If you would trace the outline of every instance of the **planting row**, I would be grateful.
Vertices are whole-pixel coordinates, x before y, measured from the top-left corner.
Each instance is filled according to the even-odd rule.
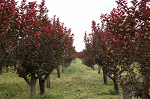
[[[5,65],[6,67],[11,66],[15,66],[17,70],[19,77],[22,77],[30,87],[31,89],[31,95],[30,99],[35,99],[35,86],[37,79],[39,79],[40,91],[42,95],[45,91],[44,83],[54,69],[57,69],[59,72],[59,66],[63,64],[63,67],[66,67],[74,58],[75,49],[73,46],[73,36],[75,36],[71,33],[71,29],[67,29],[64,25],[63,23],[59,22],[59,18],[54,17],[50,19],[47,14],[48,10],[45,5],[45,0],[41,0],[41,4],[37,4],[36,2],[26,2],[26,0],[22,0],[21,5],[17,6],[17,2],[14,0],[0,0],[0,74],[2,74],[2,69]]]
[[[104,83],[107,84],[107,77],[108,77],[113,80],[114,84],[114,90],[116,95],[119,94],[119,90],[118,85],[119,84],[122,86],[123,90],[123,99],[132,99],[132,96],[139,97],[146,99],[150,98],[149,92],[150,94],[150,7],[150,1],[148,0],[143,0],[139,1],[137,0],[133,0],[131,1],[132,5],[130,7],[126,4],[128,4],[127,0],[116,0],[117,6],[117,7],[112,9],[112,11],[108,14],[102,14],[100,17],[101,21],[100,26],[98,22],[98,24],[94,21],[92,21],[92,32],[88,36],[86,32],[85,35],[84,40],[86,48],[86,49],[79,53],[78,57],[82,58],[84,64],[94,69],[94,64],[98,64],[103,69],[103,73]]]

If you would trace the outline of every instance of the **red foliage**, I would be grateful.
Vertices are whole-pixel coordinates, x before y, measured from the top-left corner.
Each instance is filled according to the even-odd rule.
[[[9,54],[13,51],[14,54],[13,57],[17,62],[18,60],[20,64],[22,69],[18,72],[19,76],[24,78],[26,82],[30,85],[33,84],[32,80],[35,80],[38,78],[43,79],[41,80],[46,80],[47,76],[53,71],[53,69],[59,68],[59,64],[60,66],[68,55],[70,55],[70,56],[74,53],[73,40],[73,36],[75,36],[71,33],[71,29],[66,29],[68,28],[64,27],[64,23],[59,22],[59,18],[53,17],[55,18],[50,19],[47,14],[48,10],[46,6],[45,5],[45,0],[42,0],[41,4],[38,5],[36,1],[34,2],[28,2],[27,4],[26,0],[22,1],[20,6],[16,7],[17,3],[13,0],[0,0],[0,38],[1,36],[0,42],[1,46],[0,47],[1,52],[0,53],[0,57],[6,53],[6,52]],[[4,59],[0,59],[0,64],[2,64],[2,60],[6,60]],[[27,77],[31,75],[31,79],[31,80]],[[35,79],[32,78],[33,77],[35,77]]]
[[[150,70],[145,68],[149,68],[148,65],[150,59],[149,54],[150,49],[149,26],[150,22],[149,21],[150,10],[149,5],[149,0],[145,0],[141,1],[133,0],[131,1],[132,5],[131,7],[127,7],[127,0],[116,0],[117,6],[117,8],[113,8],[110,14],[102,14],[100,17],[102,23],[102,27],[101,28],[98,24],[97,26],[95,21],[92,21],[92,35],[88,35],[90,36],[88,38],[86,34],[85,37],[85,44],[88,45],[92,45],[90,52],[88,46],[86,46],[86,48],[88,52],[91,56],[95,57],[95,61],[99,64],[104,62],[101,62],[102,58],[105,57],[107,58],[103,58],[108,61],[103,65],[108,68],[108,72],[110,73],[106,74],[112,79],[119,76],[123,71],[130,71],[134,74],[133,70],[135,70],[132,68],[137,68],[140,74],[141,72],[143,79],[147,79],[147,82],[143,81],[143,89],[138,89],[138,87],[134,83],[136,82],[132,82],[134,78],[129,78],[127,77],[131,76],[130,74],[126,76],[132,84],[137,92],[135,93],[137,94],[143,98],[144,97],[148,97],[149,87],[148,82],[150,81],[148,77]],[[140,63],[140,67],[134,67],[130,66],[130,65],[135,63],[136,62]],[[137,93],[142,93],[142,91],[138,92],[139,90],[143,91],[143,95]],[[120,67],[117,66],[121,66],[121,70]]]

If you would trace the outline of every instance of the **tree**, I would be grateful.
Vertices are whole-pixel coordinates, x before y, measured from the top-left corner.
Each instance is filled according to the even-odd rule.
[[[132,72],[129,74],[126,75],[130,77],[129,81],[132,83],[132,87],[135,92],[135,96],[140,96],[142,98],[148,99],[150,97],[149,94],[149,89],[150,83],[149,85],[150,77],[149,79],[150,73],[150,69],[147,68],[149,68],[150,58],[150,53],[149,55],[150,49],[150,40],[149,35],[150,37],[149,28],[149,14],[150,16],[149,0],[141,1],[134,0],[136,1],[132,1],[133,6],[129,9],[131,9],[129,13],[128,11],[129,18],[132,18],[132,20],[128,20],[127,22],[130,22],[129,27],[133,29],[131,33],[130,31],[130,34],[133,38],[133,51],[131,53],[131,57],[134,57],[134,61],[138,62],[138,66],[134,66],[133,68],[137,67],[136,68],[138,71],[139,75],[134,71],[132,69],[132,68],[130,69]],[[142,80],[141,82],[138,78],[141,78]]]
[[[17,3],[13,0],[1,0],[0,3],[0,74],[2,74],[2,67],[8,65],[7,61],[10,57],[12,53],[12,51],[16,48],[17,44],[16,40],[17,40],[18,37],[16,24],[18,23],[18,10],[16,6]]]
[[[97,26],[95,21],[92,21],[92,32],[93,33],[89,34],[89,38],[85,32],[85,34],[84,43],[85,41],[86,47],[88,49],[90,49],[90,51],[88,51],[88,54],[91,55],[92,58],[95,62],[97,64],[100,66],[102,66],[103,72],[104,85],[105,84],[107,84],[107,70],[105,64],[107,62],[105,56],[104,58],[102,54],[106,49],[105,45],[103,45],[104,40],[105,41],[104,37],[106,37],[106,35],[100,27],[98,23]],[[103,37],[103,41],[102,43],[102,39]],[[89,46],[86,45],[91,45]],[[88,48],[89,47],[91,48]]]
[[[86,49],[82,49],[84,50],[77,53],[77,57],[83,60],[85,51],[86,51]]]
[[[107,76],[111,78],[114,82],[114,88],[116,87],[115,91],[116,95],[119,91],[117,91],[118,87],[117,89],[118,84],[117,80],[120,75],[122,84],[131,86],[128,90],[134,89],[131,91],[135,91],[135,95],[147,99],[149,96],[149,71],[148,67],[149,61],[149,54],[150,50],[149,47],[150,43],[149,32],[149,0],[141,1],[133,0],[131,1],[133,5],[130,7],[127,6],[127,1],[125,0],[118,0],[116,1],[118,5],[118,6],[111,11],[110,14],[103,14],[101,15],[102,23],[102,29],[99,28],[99,26],[91,27],[95,30],[92,38],[91,41],[95,49],[99,49],[100,50],[101,49],[94,46],[97,45],[105,47],[105,51],[101,52],[102,57],[105,57],[105,66],[107,69]],[[127,74],[128,75],[123,75],[124,77],[121,76],[122,72],[126,72]],[[99,38],[101,42],[97,43],[95,43],[99,40],[95,38]],[[144,80],[140,81],[139,82],[139,77]],[[134,65],[137,61],[139,65]],[[135,68],[139,72],[137,73],[135,72]],[[101,33],[104,33],[108,36],[106,36]],[[97,57],[96,54],[95,57]],[[137,74],[139,73],[140,75]]]
[[[109,14],[102,15],[104,14],[101,15],[102,23],[102,24],[104,28],[105,33],[107,33],[107,37],[104,38],[105,39],[105,42],[103,42],[105,46],[108,46],[106,51],[104,53],[106,54],[103,56],[107,57],[107,61],[108,61],[106,64],[108,72],[107,75],[109,78],[113,80],[114,84],[114,86],[115,94],[119,94],[118,79],[119,75],[121,75],[124,70],[125,72],[125,69],[124,68],[120,68],[121,65],[117,64],[120,62],[118,62],[119,60],[117,59],[120,59],[119,56],[118,50],[123,47],[125,46],[123,44],[127,44],[126,43],[126,42],[127,41],[118,39],[120,35],[118,34],[121,32],[122,32],[121,26],[122,28],[122,23],[125,19],[126,18],[125,13],[127,10],[128,12],[127,1],[125,0],[121,0],[123,1],[116,1],[118,5],[117,8],[112,8],[114,9],[110,12],[110,16]],[[124,34],[120,36],[124,37],[123,38],[128,35],[126,34]],[[131,63],[127,64],[130,65],[130,64]],[[122,45],[119,44],[121,44],[122,43]],[[102,40],[104,41],[103,39]]]
[[[68,50],[68,52],[65,59],[64,60],[63,64],[62,65],[62,72],[64,73],[65,68],[69,67],[73,59],[74,60],[76,57],[75,53],[76,53],[75,49],[76,48],[71,45],[70,48],[72,49]]]
[[[41,4],[37,6],[36,2],[28,2],[28,4],[27,5],[25,0],[23,0],[21,6],[20,4],[19,21],[20,21],[18,27],[19,32],[19,36],[18,40],[19,44],[15,51],[16,56],[15,57],[18,62],[17,70],[20,77],[24,78],[24,79],[31,88],[31,99],[35,99],[35,88],[36,80],[39,79],[39,82],[41,94],[43,94],[45,91],[44,83],[47,78],[54,69],[57,69],[60,64],[62,64],[68,50],[70,50],[69,44],[70,45],[72,45],[73,41],[73,36],[71,33],[71,29],[67,29],[67,28],[63,26],[63,24],[59,22],[59,18],[56,19],[55,17],[51,19],[47,18],[47,13],[48,11],[45,5],[45,0],[42,0]]]
[[[136,0],[132,0],[132,5],[131,7],[127,7],[126,4],[128,4],[124,1],[119,0],[117,1],[116,1],[118,5],[117,9],[115,9],[111,15],[106,18],[103,19],[108,21],[107,22],[105,21],[107,23],[106,28],[107,32],[111,34],[108,35],[113,35],[119,42],[117,46],[119,47],[111,48],[114,50],[111,50],[117,53],[117,57],[121,60],[118,61],[118,65],[120,65],[122,69],[123,70],[127,72],[126,78],[126,82],[123,83],[126,84],[127,82],[127,85],[132,86],[129,90],[133,89],[134,92],[135,90],[135,96],[139,96],[147,99],[149,96],[149,83],[149,70],[147,69],[149,61],[149,51],[150,53],[149,45],[150,41],[149,36],[150,35],[148,31],[149,31],[149,13],[148,0],[144,1],[140,1],[140,2]],[[138,73],[141,75],[139,75],[134,71],[136,67],[137,70],[138,68]],[[144,80],[142,81],[138,81],[139,77],[142,77],[140,78]],[[134,65],[136,61],[137,63],[138,61],[138,65]],[[139,65],[140,67],[137,66]],[[111,21],[112,19],[112,23]]]

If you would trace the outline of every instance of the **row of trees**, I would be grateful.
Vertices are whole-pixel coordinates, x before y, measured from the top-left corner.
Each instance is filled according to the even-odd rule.
[[[101,26],[94,21],[92,21],[92,33],[90,33],[88,37],[86,33],[85,32],[85,37],[84,39],[86,47],[86,51],[85,49],[82,53],[81,52],[79,57],[83,58],[85,62],[86,61],[91,62],[87,64],[91,66],[95,63],[101,66],[102,66],[103,70],[104,78],[104,83],[107,84],[107,77],[109,77],[114,82],[114,86],[115,94],[119,94],[118,82],[120,81],[120,85],[122,86],[124,95],[124,99],[132,99],[132,93],[137,97],[141,96],[139,97],[146,99],[150,97],[149,92],[150,94],[150,38],[150,1],[148,0],[140,0],[142,1],[135,0],[131,0],[132,6],[128,7],[127,4],[127,0],[116,0],[117,6],[117,7],[113,9],[110,13],[111,14],[103,14],[100,16],[101,22]]]
[[[11,65],[16,66],[19,77],[22,77],[31,88],[31,95],[30,99],[35,99],[36,82],[39,78],[39,82],[41,94],[45,93],[45,89],[44,85],[45,81],[49,76],[54,69],[58,70],[60,65],[66,63],[65,60],[72,59],[68,61],[70,62],[73,58],[74,59],[75,48],[73,46],[73,36],[75,36],[71,33],[71,29],[67,29],[64,25],[63,23],[59,22],[59,18],[55,17],[51,19],[47,16],[48,10],[45,5],[45,0],[41,0],[41,4],[37,4],[36,2],[26,2],[26,0],[22,0],[21,5],[17,7],[17,2],[14,1],[16,0],[1,0],[0,3],[0,73],[2,73],[2,67],[5,66]]]

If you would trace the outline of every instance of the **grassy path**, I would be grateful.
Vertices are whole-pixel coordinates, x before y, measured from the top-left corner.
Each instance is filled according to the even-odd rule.
[[[103,82],[102,74],[98,74],[98,68],[99,67],[95,66],[95,71],[94,71],[90,68],[84,65],[83,65],[81,60],[77,58],[75,61],[73,61],[70,67],[66,69],[64,75],[63,73],[61,78],[57,78],[56,76],[57,74],[55,70],[53,73],[54,75],[55,73],[55,77],[53,76],[50,78],[52,79],[51,82],[54,89],[52,87],[51,92],[55,91],[55,95],[53,94],[55,98],[66,99],[122,99],[122,95],[116,96],[114,96],[113,85],[112,80],[111,82],[110,80],[108,85],[104,85]],[[57,96],[58,94],[58,98]]]
[[[122,91],[120,88],[120,95],[116,96],[114,94],[113,88],[113,84],[111,80],[108,80],[108,85],[104,85],[103,82],[102,73],[100,74],[98,74],[97,66],[95,66],[95,71],[94,71],[90,68],[80,63],[83,62],[78,58],[72,62],[70,67],[69,67],[65,69],[65,73],[61,73],[61,78],[59,78],[58,79],[56,70],[54,70],[50,76],[51,78],[51,89],[47,89],[46,87],[46,93],[42,95],[39,95],[39,91],[40,92],[38,83],[37,81],[36,92],[36,99],[122,99]],[[19,78],[17,74],[9,72],[10,73],[3,73],[3,75],[0,75],[0,99],[29,99],[30,95],[30,89],[29,87],[22,78]]]

